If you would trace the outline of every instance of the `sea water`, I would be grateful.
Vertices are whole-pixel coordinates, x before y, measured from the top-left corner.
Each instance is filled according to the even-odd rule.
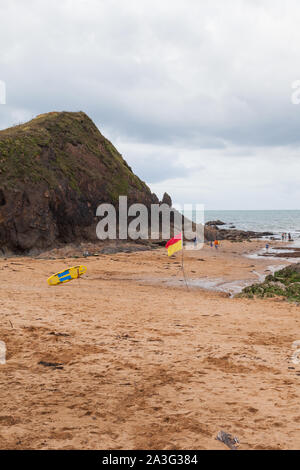
[[[219,220],[227,224],[219,227],[222,228],[227,229],[233,226],[239,230],[263,232],[271,232],[276,236],[281,238],[282,232],[291,233],[293,239],[300,239],[300,210],[218,210],[205,210],[204,217],[205,222]],[[191,214],[186,212],[185,215],[194,219],[196,218]]]

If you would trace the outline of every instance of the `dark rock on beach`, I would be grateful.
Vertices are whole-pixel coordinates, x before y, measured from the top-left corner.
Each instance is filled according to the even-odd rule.
[[[276,252],[267,252],[260,255],[261,256],[266,257],[285,258],[300,258],[300,248],[292,247],[287,247],[279,248],[281,247],[276,247]]]
[[[219,229],[217,233],[219,240],[225,240],[240,241],[252,239],[256,239],[265,237],[269,237],[273,235],[271,232],[264,232],[246,231],[234,229]]]
[[[204,225],[209,226],[221,226],[226,225],[226,223],[219,220],[215,220],[217,221],[210,221],[206,222],[206,224]]]
[[[210,221],[206,222],[205,226],[205,230],[209,230],[210,233],[206,236],[206,239],[210,240],[214,237],[220,240],[225,240],[240,241],[265,237],[269,237],[274,234],[270,232],[263,232],[247,231],[239,230],[231,223],[228,229],[221,229],[218,227],[226,225],[226,223],[220,220],[216,220],[214,221]]]

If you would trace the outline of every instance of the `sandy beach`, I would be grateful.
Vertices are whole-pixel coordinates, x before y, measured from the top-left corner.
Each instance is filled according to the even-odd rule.
[[[132,253],[122,253],[77,259],[70,258],[49,260],[18,257],[0,260],[1,280],[0,300],[1,304],[0,340],[5,341],[7,349],[7,363],[0,366],[0,449],[227,449],[215,439],[220,429],[239,437],[241,449],[298,449],[300,445],[300,367],[291,363],[292,343],[300,338],[300,306],[278,299],[242,299],[229,297],[228,293],[198,288],[203,282],[224,283],[254,282],[276,265],[289,264],[283,260],[248,258],[244,255],[254,253],[264,245],[263,241],[238,243],[223,242],[219,252],[206,245],[202,250],[185,252],[186,273],[193,287],[186,290],[180,268],[181,254],[169,260],[164,249]],[[83,277],[58,287],[49,287],[46,280],[52,273],[77,264],[85,264],[88,273]],[[56,369],[39,363],[57,363]]]

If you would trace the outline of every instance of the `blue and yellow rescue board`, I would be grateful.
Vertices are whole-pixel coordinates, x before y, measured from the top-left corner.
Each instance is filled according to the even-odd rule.
[[[79,265],[81,266],[76,266],[69,268],[66,270],[55,274],[50,277],[47,281],[50,286],[58,285],[64,283],[71,281],[71,280],[79,278],[80,276],[86,272],[87,268],[84,266]]]

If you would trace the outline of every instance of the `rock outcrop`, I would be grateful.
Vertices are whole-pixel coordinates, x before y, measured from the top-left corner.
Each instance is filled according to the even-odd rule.
[[[263,283],[257,283],[243,289],[242,293],[237,296],[251,298],[257,297],[261,298],[280,297],[286,298],[288,300],[298,302],[300,301],[300,262],[287,267],[274,273],[274,275],[268,275]]]
[[[161,202],[161,204],[165,204],[169,206],[170,207],[172,207],[172,200],[170,196],[166,193],[164,193],[163,198]]]
[[[226,225],[226,223],[221,221],[222,220],[217,220],[215,221],[210,221],[206,222],[206,224],[204,225],[209,226],[215,226],[213,227],[219,226]]]
[[[95,216],[98,205],[102,203],[117,203],[119,195],[128,195],[128,204],[142,203],[148,206],[159,201],[145,183],[137,177],[110,141],[103,136],[93,122],[85,113],[54,112],[39,116],[27,123],[0,131],[0,247],[3,253],[10,251],[17,253],[28,252],[34,248],[40,250],[56,246],[58,242],[67,243],[83,240],[96,240],[96,225],[99,220]]]
[[[244,240],[257,239],[265,237],[269,237],[273,235],[273,233],[269,232],[264,232],[246,231],[234,229],[217,229],[217,236],[219,240],[225,240],[240,241]]]

